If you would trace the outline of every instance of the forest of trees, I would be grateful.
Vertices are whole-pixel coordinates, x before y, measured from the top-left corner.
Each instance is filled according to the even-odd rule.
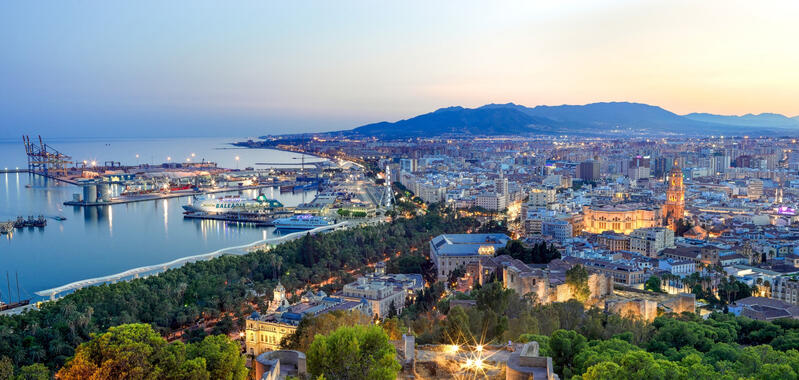
[[[276,247],[268,252],[257,252],[239,256],[226,256],[207,261],[194,263],[147,278],[81,289],[55,302],[46,302],[40,310],[13,316],[0,316],[0,358],[8,358],[16,369],[36,363],[43,363],[52,370],[62,367],[78,345],[89,340],[92,333],[101,333],[113,326],[132,323],[148,323],[161,335],[196,325],[199,321],[217,319],[233,314],[243,324],[244,317],[253,311],[249,304],[260,304],[279,278],[288,289],[296,289],[334,277],[342,279],[351,277],[347,270],[364,268],[364,264],[381,260],[398,252],[422,255],[429,249],[429,240],[438,234],[465,232],[478,226],[473,219],[457,218],[452,214],[436,212],[408,219],[397,219],[391,223],[308,236]],[[197,335],[193,340],[200,341],[204,334],[199,328]]]
[[[168,343],[147,324],[131,324],[112,327],[105,333],[96,335],[89,341],[81,344],[76,350],[75,354],[57,374],[58,379],[69,380],[98,379],[96,380],[131,379],[205,380],[214,379],[245,380],[249,372],[245,365],[245,359],[240,351],[239,344],[223,335],[207,336],[201,342],[185,344],[178,342]]]

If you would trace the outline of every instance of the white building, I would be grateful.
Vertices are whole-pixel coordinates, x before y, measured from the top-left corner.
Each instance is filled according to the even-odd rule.
[[[675,247],[674,240],[674,231],[668,228],[662,227],[651,227],[647,228],[640,228],[633,231],[630,235],[630,250],[644,255],[650,257],[656,257],[663,249]]]
[[[372,312],[379,319],[385,318],[393,306],[397,313],[401,312],[406,305],[406,300],[413,297],[415,292],[423,288],[423,280],[421,274],[385,274],[385,267],[378,265],[374,273],[359,278],[354,282],[345,285],[341,293],[342,299],[357,301],[365,300],[369,303]]]
[[[529,195],[528,204],[532,206],[542,207],[547,205],[556,201],[556,190],[552,189],[533,189]]]
[[[507,206],[506,196],[501,194],[491,193],[481,193],[476,196],[475,201],[475,205],[483,208],[487,210],[495,211],[499,211],[504,210]]]

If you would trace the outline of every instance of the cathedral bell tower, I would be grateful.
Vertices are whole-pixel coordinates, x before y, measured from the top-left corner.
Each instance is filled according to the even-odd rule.
[[[682,170],[678,167],[676,159],[674,165],[668,176],[668,182],[667,199],[664,205],[663,210],[667,223],[672,229],[676,229],[676,222],[684,217],[685,201],[685,190],[683,182],[683,175]]]

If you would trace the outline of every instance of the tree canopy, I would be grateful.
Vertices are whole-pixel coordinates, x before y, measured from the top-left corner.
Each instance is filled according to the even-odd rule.
[[[395,379],[401,367],[396,358],[396,352],[393,346],[389,343],[387,335],[382,328],[373,325],[369,326],[356,325],[340,327],[328,335],[317,335],[307,353],[309,371],[314,377],[323,376],[327,379],[355,380],[360,379],[389,380]]]
[[[206,337],[202,342],[190,344],[180,342],[168,343],[147,324],[129,324],[113,327],[103,334],[96,335],[89,341],[82,344],[76,349],[75,354],[57,374],[58,379],[68,380],[93,379],[99,380],[110,379],[169,379],[173,380],[208,379],[245,380],[249,371],[245,368],[245,359],[240,353],[238,344],[221,335]]]

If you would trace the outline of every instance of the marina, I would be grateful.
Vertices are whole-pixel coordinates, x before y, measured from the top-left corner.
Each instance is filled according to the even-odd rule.
[[[11,271],[13,287],[13,274],[18,271],[20,287],[33,291],[32,304],[43,299],[34,291],[52,288],[84,279],[99,277],[154,263],[163,262],[285,235],[267,224],[247,223],[228,217],[184,218],[184,206],[195,202],[196,193],[184,190],[156,193],[157,197],[146,198],[154,194],[129,195],[141,201],[105,203],[87,207],[64,204],[74,200],[74,193],[83,194],[83,188],[49,176],[30,174],[26,169],[15,172],[0,173],[0,227],[15,221],[18,216],[43,215],[47,220],[47,227],[15,229],[0,235],[0,254],[3,258],[2,269]],[[106,157],[123,162],[121,166],[136,166],[136,154],[141,157],[140,165],[154,165],[151,157],[190,157],[193,152],[200,162],[203,157],[232,169],[225,180],[217,182],[218,189],[211,189],[209,193],[219,196],[231,196],[253,199],[263,194],[290,209],[315,199],[316,189],[281,193],[276,186],[289,184],[294,172],[299,172],[299,165],[279,169],[257,168],[265,177],[258,185],[239,184],[244,176],[251,179],[256,170],[250,171],[243,169],[255,166],[255,162],[290,162],[300,154],[279,151],[232,148],[228,143],[236,139],[207,138],[203,139],[164,139],[93,141],[56,141],[59,151],[68,152],[77,161],[90,161]],[[17,139],[0,143],[0,167],[26,166],[24,146]],[[126,190],[123,183],[109,183],[108,190],[116,197]],[[174,180],[185,186],[187,180]],[[268,173],[278,180],[267,180]],[[123,155],[129,157],[126,164]],[[150,178],[140,177],[143,182]],[[236,171],[237,163],[242,169]]]
[[[41,215],[41,218],[23,218],[24,229],[12,226],[0,241],[0,252],[10,252],[9,268],[20,273],[19,282],[29,289],[51,289],[35,292],[36,297],[51,298],[84,286],[145,276],[200,257],[214,257],[196,253],[245,252],[238,249],[258,241],[263,249],[291,234],[330,229],[376,220],[387,188],[374,185],[357,166],[345,161],[333,162],[280,150],[234,148],[211,138],[205,146],[194,144],[184,161],[177,164],[168,153],[152,153],[167,157],[166,163],[122,163],[113,152],[107,152],[113,161],[102,161],[68,145],[57,150],[42,139],[33,144],[26,136],[24,155],[30,162],[26,171],[0,174],[0,199],[5,199],[0,210],[0,219],[14,222],[19,215]],[[140,149],[153,141],[126,143],[120,151]],[[181,144],[158,140],[159,149],[172,150]],[[46,228],[28,227],[37,224],[48,225],[47,219],[56,220]],[[88,144],[103,151],[111,144]],[[167,263],[152,266],[153,261]]]

